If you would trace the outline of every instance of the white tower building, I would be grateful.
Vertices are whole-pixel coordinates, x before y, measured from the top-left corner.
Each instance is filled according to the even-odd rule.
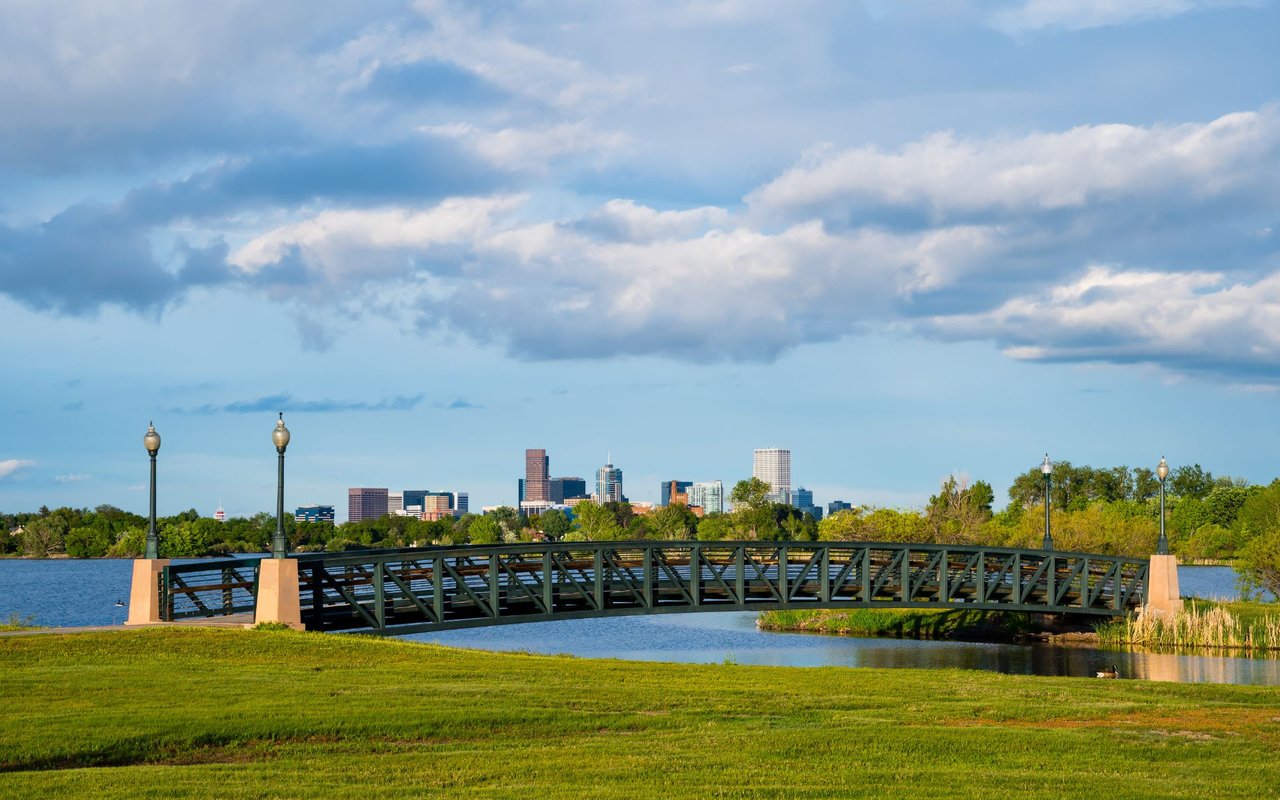
[[[754,450],[754,461],[753,476],[769,484],[771,488],[769,498],[772,502],[783,503],[791,503],[791,454],[789,449],[767,448]]]

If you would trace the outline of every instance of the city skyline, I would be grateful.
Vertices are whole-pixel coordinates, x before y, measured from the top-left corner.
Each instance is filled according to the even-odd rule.
[[[378,3],[316,11],[310,3],[111,6],[15,0],[0,13],[0,103],[24,111],[0,124],[0,355],[10,390],[0,395],[0,510],[112,504],[137,512],[147,507],[147,458],[139,439],[152,419],[160,432],[158,510],[252,514],[275,505],[271,421],[282,410],[294,435],[287,457],[287,503],[337,505],[352,485],[466,487],[475,505],[510,504],[522,446],[539,443],[555,454],[550,473],[595,481],[601,455],[614,451],[633,500],[656,503],[663,480],[723,480],[726,490],[753,470],[742,454],[771,441],[789,445],[818,506],[832,499],[920,508],[951,472],[990,482],[1001,505],[1009,484],[1044,455],[1078,464],[1153,466],[1161,457],[1266,484],[1280,473],[1275,405],[1280,386],[1280,92],[1275,85],[1280,2],[969,2],[662,3],[628,7],[567,3]]]

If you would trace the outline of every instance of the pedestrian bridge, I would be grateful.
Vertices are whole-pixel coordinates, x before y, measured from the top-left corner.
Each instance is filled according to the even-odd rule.
[[[870,607],[1025,611],[1035,613],[1116,616],[1141,608],[1148,593],[1149,560],[1093,554],[974,546],[894,543],[781,541],[608,541],[419,548],[336,553],[295,554],[301,622],[310,631],[366,630],[387,635],[525,622],[662,613]],[[262,559],[253,558],[164,566],[158,580],[160,616],[165,621],[253,612],[257,599]]]

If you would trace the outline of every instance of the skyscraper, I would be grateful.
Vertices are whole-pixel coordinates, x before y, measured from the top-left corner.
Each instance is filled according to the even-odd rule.
[[[813,492],[802,487],[798,487],[793,493],[793,505],[802,513],[808,513],[816,520],[821,520],[823,513],[822,508],[815,506],[813,502]]]
[[[789,449],[767,448],[754,450],[754,461],[753,476],[769,484],[771,488],[769,499],[777,503],[790,503],[791,487],[791,454]]]
[[[458,492],[456,495],[456,502],[455,513],[458,517],[469,513],[469,492]]]
[[[388,490],[384,488],[375,488],[361,487],[348,489],[348,521],[356,521],[380,518],[388,513]]]
[[[621,502],[625,500],[622,484],[622,470],[613,466],[610,462],[597,471],[596,492],[596,502],[603,504],[607,502]]]
[[[549,502],[550,498],[549,475],[549,459],[544,449],[526,449],[525,464],[525,480],[522,501],[541,502]]]
[[[693,482],[688,481],[669,480],[660,483],[659,506],[665,507],[674,502],[686,505],[691,505],[687,493]]]
[[[388,513],[393,515],[402,513],[404,510],[404,492],[388,492]]]
[[[580,477],[566,476],[551,479],[549,483],[550,487],[550,502],[557,504],[565,503],[566,499],[587,497],[586,481]]]
[[[704,514],[718,514],[724,512],[724,492],[722,482],[718,480],[707,482],[695,482],[688,488],[689,505],[702,507]]]

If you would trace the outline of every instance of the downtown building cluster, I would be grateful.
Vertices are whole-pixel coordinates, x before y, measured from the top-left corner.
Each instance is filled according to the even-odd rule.
[[[671,479],[660,482],[657,503],[631,502],[623,491],[623,470],[612,463],[612,458],[596,470],[592,483],[580,476],[551,476],[549,455],[543,447],[525,450],[524,476],[517,481],[516,509],[524,516],[533,516],[556,508],[572,516],[573,506],[585,501],[598,503],[629,502],[634,512],[641,514],[674,504],[685,505],[698,517],[727,512],[732,506],[722,480],[699,481]],[[457,518],[470,512],[468,492],[409,489],[394,491],[381,487],[353,487],[348,489],[348,521],[375,520],[387,515],[413,517],[426,521]],[[791,506],[820,520],[824,510],[814,503],[813,492],[801,486],[792,487],[791,450],[780,448],[763,448],[754,451],[752,475],[770,485],[768,500]],[[335,508],[331,504],[297,507],[294,518],[300,522],[335,522]],[[827,513],[852,508],[851,503],[836,499],[828,504]],[[489,513],[503,506],[486,506],[480,511]]]
[[[545,448],[534,448],[525,450],[525,476],[517,480],[517,507],[522,514],[530,516],[555,508],[570,513],[576,504],[587,500],[598,503],[630,502],[623,490],[623,471],[609,460],[595,472],[594,492],[589,492],[586,479],[575,476],[551,477],[549,457]],[[771,489],[768,497],[771,502],[793,505],[803,513],[809,513],[816,519],[823,517],[823,510],[814,504],[813,492],[802,487],[791,488],[791,450],[779,448],[765,448],[754,451],[753,476],[769,484]],[[633,511],[640,513],[674,504],[685,505],[698,516],[723,513],[730,507],[723,480],[698,481],[671,479],[660,482],[657,504],[631,502]],[[833,508],[850,508],[845,501],[834,501]],[[486,513],[498,507],[485,507]]]

